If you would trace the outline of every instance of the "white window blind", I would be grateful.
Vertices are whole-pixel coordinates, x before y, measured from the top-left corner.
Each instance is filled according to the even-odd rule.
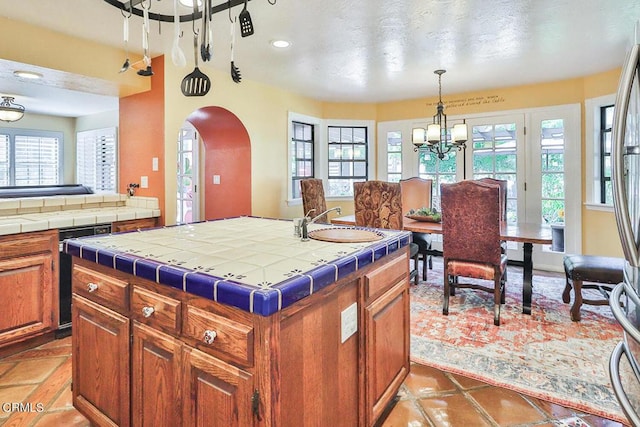
[[[62,183],[61,179],[63,166],[62,161],[63,132],[56,132],[21,129],[0,129],[0,185],[7,186],[57,185]]]
[[[35,136],[15,135],[15,185],[19,186],[32,185],[58,185],[59,140],[56,137],[41,137]]]
[[[88,186],[96,193],[105,192],[117,192],[117,129],[113,127],[109,128],[79,132],[77,134],[77,167],[76,174],[78,183]]]

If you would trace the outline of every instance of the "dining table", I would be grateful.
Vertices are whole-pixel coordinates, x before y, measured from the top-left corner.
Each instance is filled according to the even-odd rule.
[[[533,244],[552,244],[552,232],[550,226],[540,223],[519,222],[514,224],[508,223],[503,223],[501,229],[500,236],[502,240],[523,243],[523,294],[522,298],[523,308],[523,313],[530,315],[531,309],[533,286],[532,280],[533,276],[533,261],[532,256]],[[418,221],[405,216],[403,219],[403,230],[420,233],[443,234],[441,222]],[[346,215],[331,219],[331,224],[356,226],[355,215]]]

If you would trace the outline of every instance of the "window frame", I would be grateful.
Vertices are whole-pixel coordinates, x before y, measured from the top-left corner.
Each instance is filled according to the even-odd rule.
[[[600,167],[600,108],[609,105],[615,105],[616,95],[613,93],[598,97],[585,99],[585,188],[586,199],[584,204],[586,209],[602,211],[613,212],[613,204],[600,203],[600,177],[601,179]]]
[[[371,138],[369,133],[369,129],[365,126],[352,125],[341,125],[329,124],[327,127],[327,142],[326,140],[327,151],[330,152],[330,147],[333,145],[345,146],[343,145],[352,146],[354,152],[356,146],[363,146],[365,151],[364,161],[353,157],[350,159],[339,158],[341,159],[332,159],[328,154],[327,165],[327,182],[326,193],[328,197],[353,197],[353,194],[331,194],[331,180],[350,180],[355,182],[359,180],[368,181],[370,176],[369,171],[370,155],[371,151],[368,143]],[[365,140],[361,143],[353,141],[353,137],[351,142],[335,141],[331,141],[329,135],[331,134],[330,129],[340,129],[340,135],[346,129],[351,130],[352,137],[356,129],[363,129],[365,133]],[[355,165],[364,163],[365,175],[355,175],[355,171],[350,175],[341,174],[337,176],[331,176],[329,172],[331,164],[339,164],[341,172],[343,169],[342,165],[347,163],[353,164],[355,170]]]
[[[290,185],[291,191],[288,196],[292,199],[297,199],[299,198],[294,196],[296,186],[299,186],[302,179],[313,178],[315,177],[316,168],[315,161],[315,151],[316,143],[315,139],[316,127],[314,124],[297,120],[293,120],[290,122],[292,138],[288,141],[293,145],[288,148],[291,154],[290,159],[291,162],[295,163],[295,167],[291,170],[289,172],[291,176],[291,181]],[[310,159],[305,156],[301,158],[297,156],[297,151],[293,149],[294,142],[303,144],[310,143],[312,148],[311,153]],[[297,123],[297,125],[307,126],[311,128],[311,139],[308,140],[304,139],[296,139],[294,129]],[[299,170],[299,163],[311,161],[311,175],[300,175],[296,172]]]
[[[80,131],[76,132],[76,183],[85,185],[89,185],[86,183],[81,181],[80,164],[79,160],[80,156],[80,152],[81,138],[95,138],[94,144],[95,143],[106,136],[113,135],[114,153],[114,159],[113,163],[114,173],[114,186],[112,191],[96,189],[92,187],[92,190],[97,193],[108,194],[117,194],[119,186],[119,141],[118,128],[114,126],[111,127]]]
[[[9,175],[9,186],[16,186],[15,155],[15,142],[16,136],[43,138],[56,138],[58,143],[57,183],[51,185],[65,185],[63,172],[64,168],[64,133],[60,131],[39,130],[35,129],[7,128],[0,128],[0,134],[9,136],[9,157],[8,161]]]
[[[608,134],[611,144],[613,143],[612,132],[613,123],[607,129],[606,124],[606,110],[610,108],[612,109],[612,116],[615,109],[615,104],[609,104],[611,105],[600,106],[599,111],[600,111],[599,142],[598,146],[599,152],[598,151],[599,163],[599,192],[600,196],[599,200],[602,205],[613,205],[613,198],[610,203],[607,203],[606,198],[606,193],[607,181],[612,183],[612,179],[611,175],[607,176],[605,174],[606,157],[608,157],[611,165],[611,150],[607,151],[606,148],[606,135]]]

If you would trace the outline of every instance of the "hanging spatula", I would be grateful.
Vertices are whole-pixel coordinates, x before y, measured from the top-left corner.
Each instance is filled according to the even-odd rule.
[[[194,33],[194,47],[195,67],[194,71],[184,77],[181,84],[181,90],[184,96],[203,96],[207,94],[211,87],[211,83],[209,77],[200,71],[198,67],[198,35]]]
[[[246,37],[254,34],[254,28],[252,22],[251,17],[247,9],[247,0],[245,0],[243,9],[240,13],[238,17],[240,22],[241,34],[242,37]]]

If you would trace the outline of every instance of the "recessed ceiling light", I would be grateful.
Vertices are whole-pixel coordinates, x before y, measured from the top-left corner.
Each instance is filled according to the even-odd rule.
[[[37,72],[25,71],[18,70],[13,73],[15,76],[27,79],[39,79],[43,77],[43,75]]]
[[[290,42],[285,40],[273,40],[271,43],[271,45],[277,48],[286,48],[290,46]]]
[[[193,0],[179,0],[180,4],[186,7],[193,8]],[[198,0],[198,7],[202,7],[202,1],[200,0]]]

